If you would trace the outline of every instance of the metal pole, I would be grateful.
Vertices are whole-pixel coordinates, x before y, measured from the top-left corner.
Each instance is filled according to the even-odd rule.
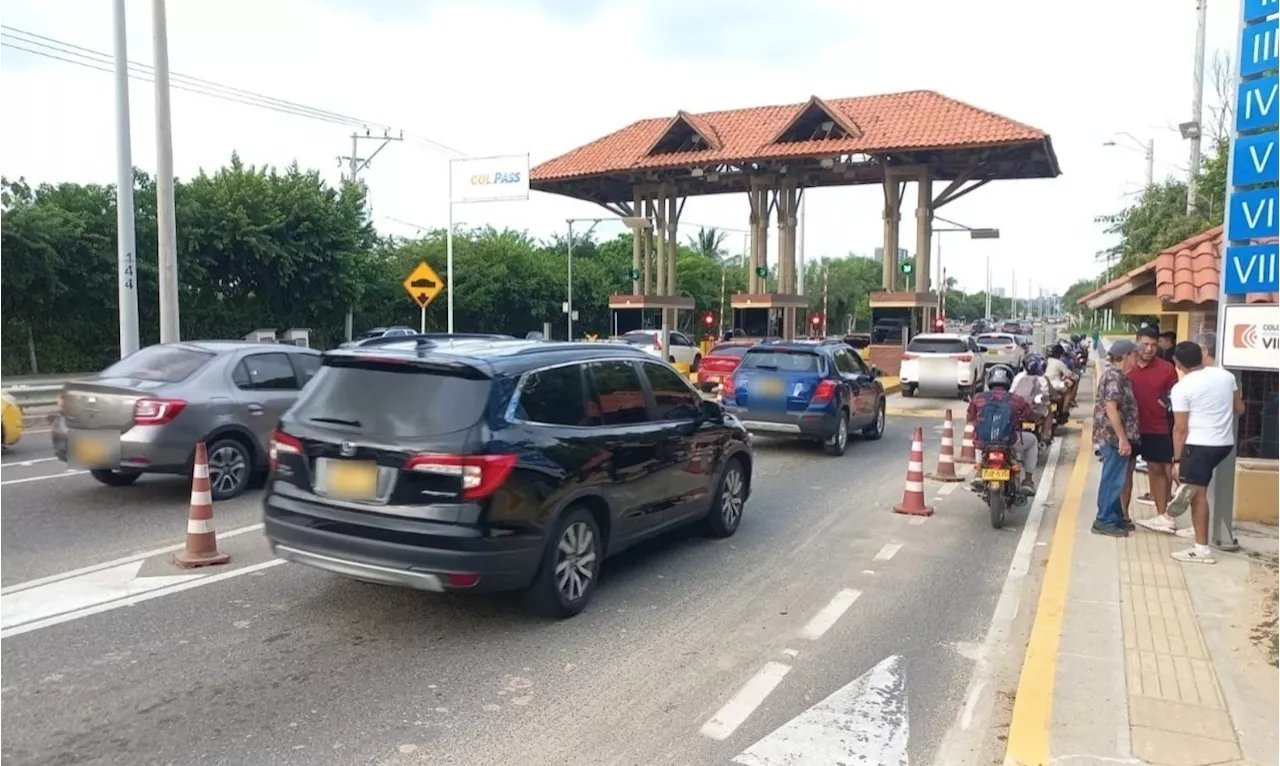
[[[803,190],[801,190],[798,207],[798,232],[797,243],[799,272],[800,276],[797,286],[797,295],[805,296],[805,283],[807,274],[805,260],[805,209],[806,205]]]
[[[992,298],[991,293],[992,289],[991,276],[990,253],[986,253],[986,277],[985,300],[985,318],[989,321],[992,317]]]
[[[153,0],[153,44],[156,121],[157,163],[157,175],[156,179],[159,285],[160,343],[177,342],[180,338],[173,159],[170,99],[170,79],[167,43],[167,28],[165,0]]]
[[[724,337],[724,314],[726,291],[726,265],[722,260],[721,265],[722,274],[720,294],[719,311],[718,313],[719,321],[717,340]]]
[[[452,185],[453,167],[454,160],[450,159],[448,177],[448,208],[446,242],[446,279],[447,301],[447,332],[451,334],[454,332],[454,294],[453,213]]]
[[[138,350],[140,344],[137,307],[137,288],[135,227],[128,76],[127,43],[127,29],[124,0],[113,0],[114,52],[114,78],[116,105],[117,173],[118,281],[119,337],[121,359]]]
[[[426,308],[424,305],[420,310],[420,333],[425,334],[426,330]]]
[[[1154,139],[1149,139],[1145,147],[1145,164],[1146,186],[1151,187],[1154,183]]]
[[[1187,186],[1187,201],[1186,214],[1191,215],[1195,207],[1197,194],[1196,180],[1201,165],[1202,149],[1201,129],[1204,75],[1205,38],[1206,34],[1207,0],[1197,0],[1197,25],[1193,81],[1192,120],[1197,129],[1190,140],[1190,157]]]
[[[828,307],[829,285],[829,265],[825,259],[823,261],[823,304],[822,302],[823,337],[826,337],[828,333]]]
[[[572,272],[573,230],[573,220],[567,220],[568,228],[567,255],[567,309],[566,313],[567,319],[567,340],[572,341],[573,337]]]

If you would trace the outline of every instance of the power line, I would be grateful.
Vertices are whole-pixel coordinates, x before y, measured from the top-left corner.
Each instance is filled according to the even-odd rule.
[[[171,72],[171,87],[204,96],[329,123],[351,126],[374,127],[390,132],[393,128],[387,124],[308,106],[303,104],[221,84],[210,80]],[[111,54],[0,24],[0,45],[35,55],[99,71],[111,73],[114,58]],[[145,82],[154,82],[154,71],[152,66],[128,60],[129,78]],[[406,132],[405,137],[457,156],[467,156],[464,152],[430,138]]]

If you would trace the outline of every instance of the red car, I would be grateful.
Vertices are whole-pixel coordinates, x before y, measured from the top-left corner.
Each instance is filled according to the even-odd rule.
[[[723,380],[734,372],[748,349],[758,344],[758,340],[729,341],[718,344],[711,349],[710,353],[703,357],[697,373],[697,384],[699,389],[705,392],[711,392],[717,389]]]

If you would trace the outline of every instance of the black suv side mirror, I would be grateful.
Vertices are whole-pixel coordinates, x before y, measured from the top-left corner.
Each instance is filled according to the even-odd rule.
[[[873,364],[874,365],[870,365],[870,371],[873,378],[880,378],[882,375],[882,370],[878,366]]]
[[[705,399],[701,402],[700,409],[700,415],[703,420],[711,422],[723,422],[724,411],[721,405],[717,402]]]

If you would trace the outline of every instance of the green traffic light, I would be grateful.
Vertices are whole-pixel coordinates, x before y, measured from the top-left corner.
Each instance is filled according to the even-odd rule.
[[[636,269],[632,268],[629,273],[631,281],[637,281],[640,277],[640,272]]]
[[[756,276],[763,278],[767,276],[768,272],[766,267],[756,267],[755,272]]]
[[[903,274],[908,274],[912,273],[913,269],[913,264],[910,262],[903,262],[900,267]]]

